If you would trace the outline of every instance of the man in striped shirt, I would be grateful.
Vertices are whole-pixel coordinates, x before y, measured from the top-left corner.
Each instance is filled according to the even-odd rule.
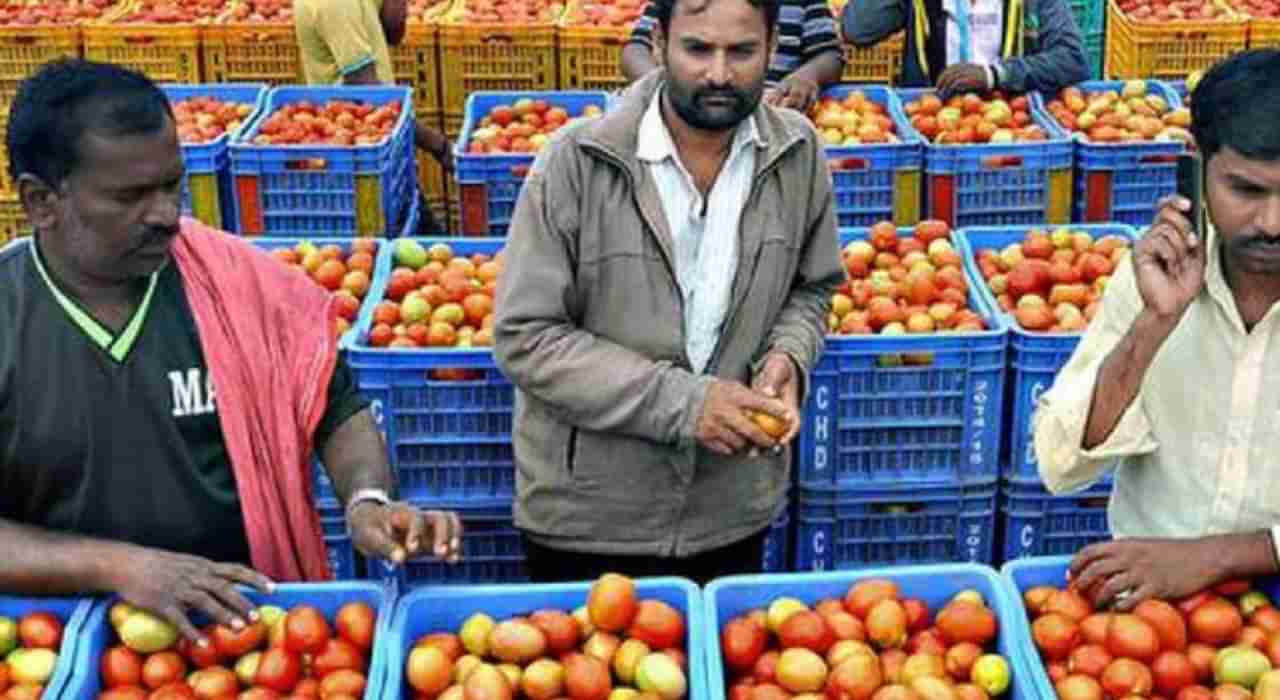
[[[776,45],[772,54],[766,78],[765,101],[770,105],[790,108],[805,112],[812,106],[823,88],[840,80],[844,65],[844,58],[834,18],[826,0],[782,0],[776,30]],[[633,82],[658,67],[654,49],[655,42],[661,41],[654,2],[648,2],[642,17],[636,23],[622,55],[623,71],[628,81]]]

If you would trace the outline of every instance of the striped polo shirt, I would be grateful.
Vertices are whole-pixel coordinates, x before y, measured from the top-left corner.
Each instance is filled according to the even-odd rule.
[[[840,47],[836,24],[827,0],[782,0],[777,25],[777,49],[771,59],[766,82],[772,86],[815,57],[826,51],[835,50],[843,57]],[[630,40],[652,48],[652,32],[657,23],[655,6],[651,2],[646,5],[644,15],[636,21]]]

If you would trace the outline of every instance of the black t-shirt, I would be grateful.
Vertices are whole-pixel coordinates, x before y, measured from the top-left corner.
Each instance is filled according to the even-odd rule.
[[[0,517],[53,530],[124,541],[228,562],[249,563],[250,557],[235,480],[217,413],[216,399],[180,274],[172,263],[156,274],[134,320],[116,335],[95,322],[80,306],[59,292],[36,259],[34,242],[23,242],[0,249]],[[341,357],[330,382],[326,413],[316,435],[317,451],[338,426],[365,406]]]

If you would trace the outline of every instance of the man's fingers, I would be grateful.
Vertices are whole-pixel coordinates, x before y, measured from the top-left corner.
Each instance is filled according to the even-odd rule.
[[[1142,583],[1129,593],[1130,594],[1119,599],[1116,603],[1116,608],[1123,612],[1130,612],[1143,601],[1154,597],[1154,591],[1153,587],[1146,583]]]
[[[358,544],[363,544],[364,555],[385,559],[397,564],[403,563],[405,559],[405,551],[393,537],[387,524],[381,521],[376,524],[359,528],[359,532],[362,536]]]
[[[432,541],[431,545],[433,553],[439,558],[443,559],[449,556],[452,533],[449,519],[445,513],[438,511],[426,511],[420,519],[430,529]]]
[[[214,571],[223,578],[252,587],[262,593],[272,593],[275,585],[271,579],[256,571],[240,565],[230,564],[217,564]]]
[[[1114,558],[1102,558],[1095,560],[1074,577],[1074,583],[1079,589],[1087,594],[1098,582],[1124,570],[1124,565]]]
[[[1096,607],[1103,609],[1109,608],[1122,593],[1131,592],[1135,587],[1131,571],[1126,570],[1112,576],[1104,582],[1099,589],[1094,601]]]
[[[754,446],[767,449],[771,449],[775,446],[776,442],[771,436],[766,433],[753,421],[740,412],[731,413],[727,418],[728,424],[731,430]]]
[[[416,509],[411,507],[397,509],[407,512],[409,524],[407,535],[403,541],[408,559],[412,558],[423,550],[424,540],[428,533],[429,522],[426,517]]]
[[[240,625],[233,625],[234,630],[255,620],[256,616],[255,608],[252,603],[235,589],[234,585],[225,579],[211,579],[204,582],[205,587],[209,594],[220,604],[235,614],[238,618]]]
[[[450,511],[447,515],[450,536],[449,537],[450,561],[454,563],[460,560],[462,553],[462,539],[464,532],[463,524],[457,513]]]
[[[1190,212],[1191,208],[1191,203],[1189,199],[1177,194],[1171,194],[1163,197],[1158,201],[1157,209],[1162,210],[1169,207],[1182,212]]]
[[[181,607],[175,604],[171,604],[157,612],[176,627],[182,636],[195,644],[208,644],[209,642],[190,621]]]
[[[736,454],[745,449],[747,445],[747,438],[734,428],[734,421],[745,421],[746,419],[740,416],[736,416],[730,413],[718,427],[717,439],[731,449],[730,454]]]
[[[1166,242],[1174,255],[1175,261],[1180,262],[1190,256],[1191,250],[1184,235],[1178,232],[1172,226],[1160,226],[1156,232],[1153,232],[1161,241]]]
[[[179,600],[189,608],[199,610],[216,623],[234,629],[239,629],[240,625],[236,624],[239,617],[238,613],[221,602],[207,591],[197,588],[192,588],[179,594]]]
[[[1094,560],[1106,557],[1110,554],[1111,548],[1110,543],[1095,543],[1080,550],[1073,559],[1069,566],[1068,577],[1073,583]]]

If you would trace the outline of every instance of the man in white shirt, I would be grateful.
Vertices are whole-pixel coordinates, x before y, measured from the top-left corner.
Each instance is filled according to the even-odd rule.
[[[1149,597],[1180,598],[1225,580],[1280,573],[1280,463],[1274,455],[1280,436],[1280,343],[1280,246],[1280,119],[1280,50],[1239,53],[1210,70],[1193,95],[1193,132],[1205,160],[1204,200],[1211,223],[1201,232],[1188,219],[1189,201],[1174,197],[1164,203],[1157,219],[1110,282],[1100,312],[1053,386],[1042,398],[1034,418],[1035,446],[1043,480],[1051,491],[1061,493],[1095,481],[1119,458],[1109,515],[1116,541],[1088,547],[1077,555],[1070,570],[1074,581],[1103,605],[1118,600],[1124,610]]]
[[[662,66],[635,83],[607,115],[563,129],[530,169],[514,214],[496,304],[494,358],[518,389],[513,431],[517,474],[516,523],[526,534],[526,562],[535,581],[590,579],[610,570],[637,576],[677,574],[699,581],[760,569],[765,533],[787,493],[790,443],[796,434],[807,377],[822,348],[832,293],[844,278],[839,259],[829,171],[818,134],[802,114],[762,103],[780,0],[653,0]],[[768,414],[783,428],[771,434],[747,412]]]

